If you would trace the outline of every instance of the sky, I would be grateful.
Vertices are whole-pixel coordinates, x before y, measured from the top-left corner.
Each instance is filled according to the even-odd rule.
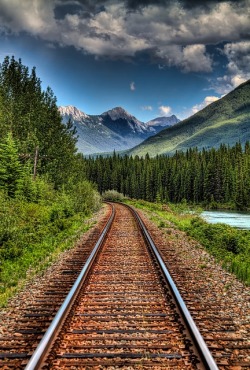
[[[22,63],[30,68],[36,67],[37,76],[41,79],[43,88],[50,86],[57,98],[58,105],[73,105],[87,114],[100,114],[119,105],[144,123],[156,117],[175,115],[181,120],[195,113],[207,105],[223,96],[245,81],[250,79],[250,0],[227,1],[167,0],[22,0],[0,0],[0,64],[7,55],[22,59]]]

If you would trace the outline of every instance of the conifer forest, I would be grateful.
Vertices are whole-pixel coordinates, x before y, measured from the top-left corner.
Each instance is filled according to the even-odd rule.
[[[210,205],[216,208],[216,203],[221,204],[231,204],[233,208],[244,209],[250,207],[250,148],[248,141],[243,147],[239,142],[234,147],[230,147],[223,145],[218,149],[204,150],[200,152],[195,148],[189,149],[186,153],[178,152],[173,157],[165,156],[158,156],[151,158],[147,155],[145,158],[121,156],[114,153],[112,157],[108,157],[104,158],[100,156],[94,159],[85,160],[85,169],[88,179],[98,185],[98,189],[101,193],[109,189],[113,189],[129,197],[137,199],[143,199],[152,202],[169,202],[176,203],[184,201],[199,204]]]

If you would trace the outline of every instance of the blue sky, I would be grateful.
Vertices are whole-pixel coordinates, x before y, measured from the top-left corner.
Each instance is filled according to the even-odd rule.
[[[105,0],[90,1],[85,0],[0,0],[0,61],[7,55],[13,55],[31,68],[35,66],[45,89],[49,85],[55,93],[59,105],[73,105],[88,114],[98,114],[120,105],[139,119],[145,122],[158,116],[175,114],[182,120],[230,91],[250,77],[250,0],[229,1],[145,0]]]

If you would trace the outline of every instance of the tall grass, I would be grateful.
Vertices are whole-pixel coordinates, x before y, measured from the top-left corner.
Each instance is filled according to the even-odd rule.
[[[89,228],[89,223],[85,222],[91,213],[100,206],[100,197],[87,181],[82,187],[78,184],[76,192],[67,193],[64,191],[55,191],[51,189],[48,193],[44,192],[42,197],[36,202],[27,201],[23,198],[14,198],[7,197],[5,193],[0,192],[0,306],[4,306],[9,298],[21,286],[28,275],[33,274],[43,269],[56,258],[59,253],[74,245],[74,241],[78,236]]]

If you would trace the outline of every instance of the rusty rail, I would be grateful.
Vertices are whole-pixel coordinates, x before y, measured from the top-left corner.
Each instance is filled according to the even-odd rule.
[[[126,205],[133,213],[142,232],[146,241],[153,253],[161,268],[163,274],[172,293],[187,326],[190,334],[194,341],[198,351],[203,361],[206,368],[210,370],[219,370],[208,348],[193,319],[172,278],[159,252],[152,239],[143,222],[138,214],[133,207]]]

